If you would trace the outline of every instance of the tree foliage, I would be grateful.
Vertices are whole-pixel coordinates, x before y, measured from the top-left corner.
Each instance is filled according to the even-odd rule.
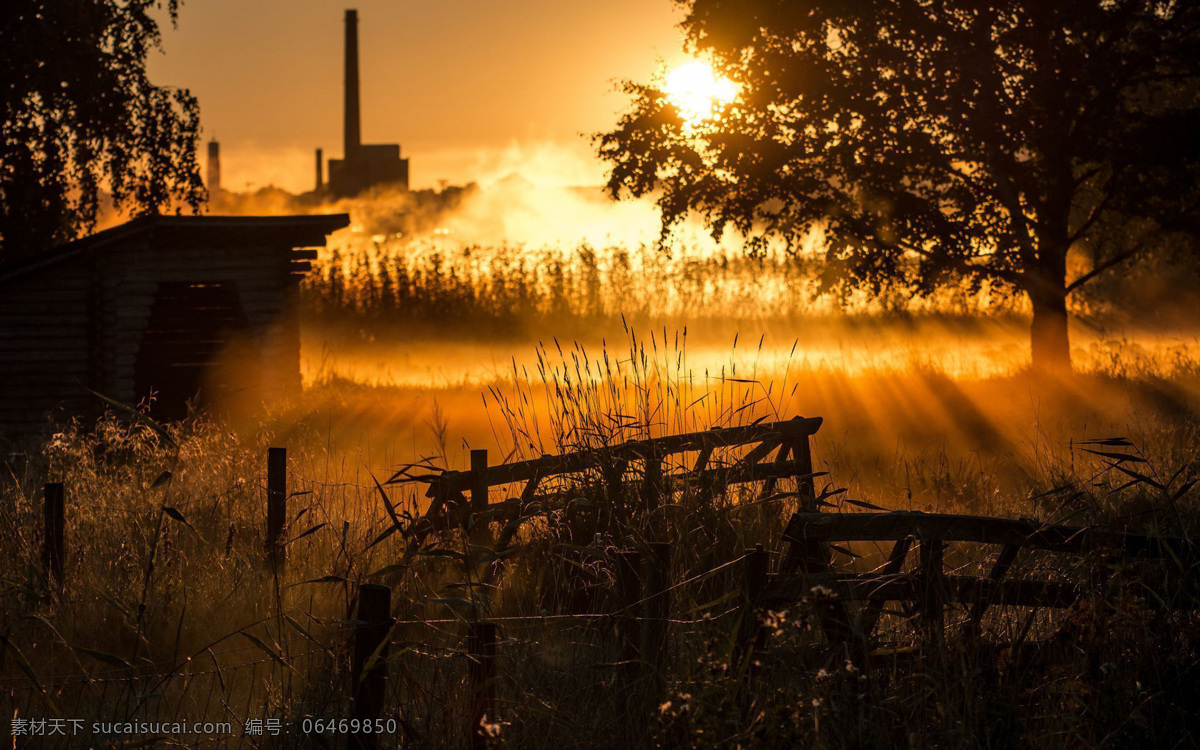
[[[200,124],[197,100],[187,91],[156,86],[147,79],[146,56],[161,45],[160,29],[154,13],[165,8],[174,23],[180,0],[8,0],[0,5],[0,221],[0,258],[46,249],[93,229],[105,195],[118,207],[149,214],[173,205],[199,206],[205,196],[195,156]]]
[[[682,0],[688,44],[741,87],[740,95],[706,123],[688,123],[667,94],[652,85],[626,84],[634,103],[613,131],[596,136],[600,153],[613,164],[607,188],[612,195],[657,195],[665,232],[689,212],[699,212],[717,236],[731,226],[757,243],[776,236],[794,247],[815,227],[826,231],[828,283],[872,287],[901,283],[928,294],[952,278],[986,281],[1027,294],[1034,310],[1034,363],[1061,364],[1068,358],[1065,295],[1109,269],[1133,259],[1171,232],[1195,232],[1200,218],[1200,140],[1200,4],[1152,0]],[[1074,248],[1090,261],[1090,271],[1068,281],[1067,256]]]

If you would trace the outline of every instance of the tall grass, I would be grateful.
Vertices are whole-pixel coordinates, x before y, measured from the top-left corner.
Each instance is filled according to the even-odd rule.
[[[1188,746],[1200,739],[1193,696],[1200,683],[1197,616],[1157,608],[1154,571],[1128,570],[1088,606],[1057,612],[995,608],[984,621],[985,640],[1034,643],[1038,648],[969,649],[959,635],[963,612],[951,611],[945,645],[925,648],[901,610],[886,613],[882,635],[897,656],[864,674],[821,646],[813,600],[761,616],[771,635],[754,663],[732,661],[742,572],[736,561],[755,543],[777,552],[795,494],[764,497],[757,486],[677,492],[654,514],[633,509],[616,524],[597,523],[605,492],[600,477],[585,475],[546,486],[537,501],[502,519],[515,530],[508,548],[459,526],[444,529],[414,550],[393,526],[382,492],[402,519],[420,514],[426,499],[410,484],[382,484],[391,466],[333,449],[320,430],[289,422],[289,565],[279,578],[264,564],[265,454],[285,425],[281,416],[246,435],[200,415],[161,431],[109,417],[94,425],[71,425],[25,457],[10,457],[0,496],[0,627],[6,654],[0,673],[9,715],[210,719],[282,717],[293,724],[288,743],[321,748],[338,739],[300,736],[295,727],[305,717],[347,717],[348,651],[355,583],[376,582],[392,586],[395,617],[387,710],[401,725],[396,743],[418,748],[463,745],[467,700],[464,622],[487,617],[501,624],[498,716],[491,718],[494,745],[518,747],[975,747]],[[1080,424],[1072,392],[1042,392],[1027,451],[979,450],[979,443],[905,452],[887,431],[914,403],[887,406],[880,393],[951,392],[959,384],[917,373],[874,383],[875,411],[849,426],[828,423],[816,441],[819,468],[830,471],[829,512],[852,509],[845,501],[1125,526],[1174,535],[1196,533],[1197,422],[1185,412],[1146,408],[1142,382],[1093,378],[1078,388],[1127,398],[1133,415],[1111,417],[1134,430],[1120,446],[1137,478],[1058,432],[1094,437],[1109,425]],[[497,448],[514,458],[794,414],[797,394],[817,386],[804,371],[762,382],[749,370],[692,371],[684,338],[656,333],[616,349],[547,345],[533,372],[517,371],[485,395]],[[578,616],[613,612],[616,553],[658,540],[671,542],[672,619],[664,680],[626,681],[613,618]],[[68,498],[67,586],[59,596],[37,571],[42,481],[66,481]],[[1011,574],[1081,581],[1105,562],[1029,555]],[[915,405],[956,410],[946,418],[987,437],[987,417],[961,398]],[[966,573],[986,571],[992,550],[966,546],[947,559]],[[863,543],[835,560],[841,566],[871,569],[885,552]],[[988,392],[1027,405],[1034,383],[1007,379]],[[453,466],[452,435],[442,434],[438,452],[419,463]],[[499,487],[492,501],[516,497],[520,487]]]
[[[302,301],[311,320],[349,325],[369,336],[458,333],[489,336],[539,333],[549,326],[561,332],[584,331],[622,316],[641,327],[673,320],[697,326],[708,320],[730,325],[768,321],[804,321],[847,316],[866,321],[883,316],[987,317],[1028,315],[1028,303],[1000,288],[949,279],[939,290],[924,289],[899,278],[889,285],[861,289],[838,285],[837,268],[824,266],[819,242],[796,255],[772,251],[754,257],[736,248],[699,249],[677,244],[670,247],[573,245],[535,246],[519,244],[465,245],[446,239],[408,240],[389,235],[346,234],[335,236],[302,287]],[[1069,299],[1072,314],[1089,326],[1121,331],[1193,329],[1196,298],[1194,281],[1199,271],[1194,255],[1164,246],[1124,273],[1110,273],[1083,287]],[[1072,258],[1072,274],[1081,274],[1091,262],[1081,256]]]
[[[952,288],[930,300],[903,286],[870,294],[863,292],[831,293],[824,291],[815,258],[775,254],[753,257],[723,249],[700,254],[681,247],[669,252],[651,247],[531,247],[512,245],[458,247],[445,244],[353,241],[337,246],[305,280],[301,298],[312,321],[352,323],[375,335],[388,335],[390,326],[444,333],[522,334],[544,330],[549,323],[557,330],[583,329],[623,317],[640,325],[652,320],[733,321],[803,319],[848,310],[866,316],[889,312],[971,315],[1005,302],[1002,298],[967,287]]]

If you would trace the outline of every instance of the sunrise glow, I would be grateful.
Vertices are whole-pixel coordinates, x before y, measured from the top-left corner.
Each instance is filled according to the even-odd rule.
[[[1200,669],[1200,449],[1200,1],[1094,0],[1059,10],[1034,2],[662,0],[330,3],[323,0],[25,0],[0,26],[0,571],[1,749],[111,746],[599,750],[819,747],[1200,747]]]
[[[690,124],[698,124],[714,117],[719,109],[733,100],[737,96],[738,88],[734,82],[717,74],[708,61],[696,60],[677,66],[667,74],[664,90],[670,100],[679,110],[682,117]]]

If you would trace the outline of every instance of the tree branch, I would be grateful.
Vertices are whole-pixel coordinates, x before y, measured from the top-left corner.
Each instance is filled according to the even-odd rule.
[[[964,259],[941,252],[930,251],[913,245],[907,245],[909,249],[918,254],[937,262],[943,263],[961,272],[995,278],[1019,286],[1022,282],[1022,275],[1016,272],[969,263]]]
[[[1112,257],[1094,267],[1092,270],[1082,275],[1069,284],[1066,289],[1067,294],[1084,285],[1106,271],[1137,255],[1146,249],[1146,243],[1142,242],[1130,250]]]
[[[1114,198],[1114,191],[1110,189],[1103,192],[1103,198],[1094,205],[1091,211],[1075,232],[1070,235],[1068,242],[1072,244],[1082,238],[1100,218],[1105,210]],[[1109,188],[1117,181],[1119,174],[1123,170],[1119,169],[1106,181]]]

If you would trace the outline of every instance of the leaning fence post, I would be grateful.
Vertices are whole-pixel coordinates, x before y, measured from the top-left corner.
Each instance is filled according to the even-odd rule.
[[[495,723],[495,672],[497,629],[495,623],[483,621],[471,621],[468,626],[467,646],[470,698],[469,727],[469,747],[473,750],[482,750],[487,747],[489,734],[485,723]]]
[[[653,667],[653,677],[659,686],[665,684],[664,672],[668,639],[668,621],[671,615],[669,587],[671,556],[671,548],[669,542],[654,542],[649,544],[649,553],[644,562],[644,615],[641,650],[648,664]]]
[[[287,448],[272,447],[268,450],[267,473],[267,524],[266,549],[269,563],[274,571],[281,569],[286,556],[284,541],[284,530],[286,522],[287,482]]]
[[[45,483],[44,488],[44,527],[42,559],[44,571],[48,578],[53,580],[53,585],[61,591],[64,585],[63,570],[65,542],[65,518],[64,487],[63,483]]]
[[[376,584],[363,584],[358,587],[358,608],[354,633],[352,675],[353,718],[374,723],[382,715],[388,674],[389,634],[394,621],[391,615],[391,588]],[[378,733],[352,733],[350,745],[354,750],[376,750]]]

